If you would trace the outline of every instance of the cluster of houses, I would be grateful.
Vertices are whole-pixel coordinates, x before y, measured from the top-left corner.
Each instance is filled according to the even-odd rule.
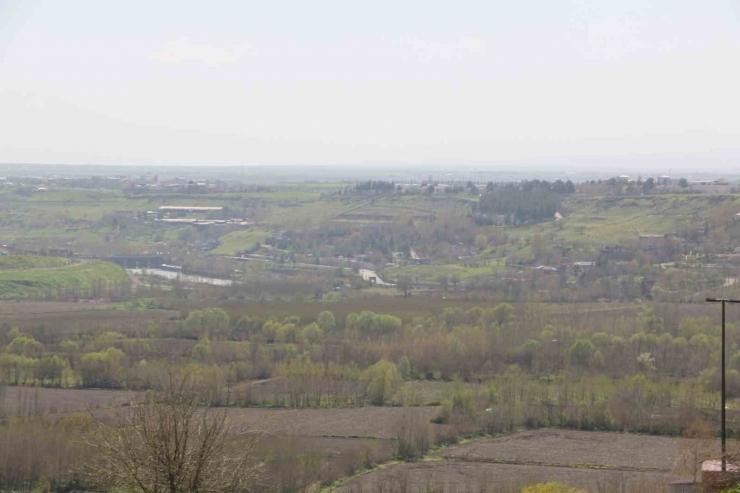
[[[45,192],[60,188],[104,189],[117,190],[134,190],[142,192],[155,191],[198,193],[239,192],[248,191],[262,191],[263,187],[256,185],[246,185],[239,183],[231,183],[220,180],[180,177],[164,178],[160,179],[157,175],[150,176],[102,175],[93,175],[81,177],[48,177],[28,176],[0,177],[0,186],[17,186],[28,187],[37,192]]]
[[[687,188],[689,192],[700,193],[708,193],[723,194],[732,193],[736,188],[740,189],[740,186],[736,187],[726,179],[706,180],[691,181],[685,179],[684,187],[681,186],[681,179],[675,179],[668,175],[662,175],[654,179],[655,186],[660,188],[675,189],[682,189]],[[627,174],[616,177],[617,182],[626,184],[633,183],[637,183],[637,180],[633,179]]]

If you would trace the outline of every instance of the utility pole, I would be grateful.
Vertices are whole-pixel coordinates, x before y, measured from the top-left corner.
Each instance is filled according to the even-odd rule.
[[[721,350],[721,444],[722,466],[722,472],[726,471],[726,353],[725,344],[726,322],[725,309],[727,303],[740,303],[740,300],[727,299],[721,298],[707,298],[706,301],[712,303],[722,303],[722,327]]]

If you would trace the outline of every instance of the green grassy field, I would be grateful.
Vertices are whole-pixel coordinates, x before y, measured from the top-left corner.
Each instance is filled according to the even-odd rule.
[[[258,242],[264,244],[269,235],[269,231],[252,229],[248,230],[232,232],[220,237],[221,245],[210,252],[223,255],[235,255],[237,252],[251,249]]]
[[[0,271],[8,270],[27,269],[42,269],[57,268],[71,265],[71,260],[64,258],[27,255],[13,255],[11,256],[0,256]]]
[[[341,221],[365,222],[388,221],[399,217],[430,218],[437,214],[454,213],[454,212],[466,214],[469,210],[469,203],[457,196],[398,195],[391,196],[371,197],[363,202],[358,202],[356,207],[348,209],[335,218]]]
[[[300,205],[296,204],[284,204],[281,206],[273,207],[269,216],[262,222],[266,225],[275,229],[301,229],[308,226],[317,226],[323,222],[335,219],[347,210],[351,210],[366,202],[350,199],[346,200],[324,199]]]
[[[495,259],[490,261],[488,265],[483,265],[479,267],[467,267],[461,264],[430,265],[407,265],[388,268],[384,270],[385,277],[387,282],[394,281],[400,276],[407,275],[414,277],[418,282],[425,283],[437,283],[440,276],[445,275],[449,277],[455,274],[459,276],[461,280],[473,277],[488,275],[503,267],[505,259]]]
[[[661,234],[672,233],[682,226],[690,222],[703,220],[712,209],[723,203],[738,203],[734,197],[722,197],[703,195],[680,196],[675,194],[645,198],[618,198],[584,201],[577,204],[576,212],[569,217],[566,224],[568,230],[573,230],[585,239],[615,242],[626,239],[636,239],[639,234]]]
[[[0,272],[0,299],[54,299],[74,293],[84,296],[90,296],[95,289],[104,289],[117,284],[122,285],[130,284],[130,279],[124,270],[116,264],[99,261],[92,261],[79,264],[71,264],[65,267],[42,269],[19,269]]]
[[[736,196],[671,194],[641,197],[607,197],[591,199],[571,199],[562,204],[567,215],[561,225],[553,221],[525,227],[507,228],[511,235],[525,239],[536,232],[551,235],[551,240],[564,243],[583,243],[596,245],[625,243],[638,240],[639,235],[650,234],[666,234],[675,233],[683,227],[705,220],[723,206],[740,207],[740,199]]]

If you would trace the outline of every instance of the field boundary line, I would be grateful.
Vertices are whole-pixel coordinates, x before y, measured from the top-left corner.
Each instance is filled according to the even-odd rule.
[[[524,461],[509,459],[494,459],[445,456],[439,456],[421,460],[429,462],[435,461],[448,462],[474,463],[506,465],[551,467],[571,469],[606,470],[611,471],[634,472],[642,472],[647,473],[651,472],[664,473],[671,473],[670,469],[646,467],[620,466],[602,464],[584,463],[552,463],[537,461]]]
[[[360,205],[341,212],[336,216],[335,217],[335,218],[339,218],[340,216],[354,212],[367,206],[371,204],[371,202],[367,202]]]

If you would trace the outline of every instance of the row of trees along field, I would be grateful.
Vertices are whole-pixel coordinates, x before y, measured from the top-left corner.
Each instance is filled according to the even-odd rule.
[[[473,392],[474,409],[499,406],[520,410],[523,416],[540,409],[548,418],[536,417],[538,423],[584,423],[569,412],[602,412],[602,418],[582,418],[596,427],[644,428],[655,408],[712,408],[718,385],[719,329],[709,317],[682,317],[678,323],[664,321],[653,309],[628,312],[609,311],[570,318],[524,306],[517,309],[505,303],[490,308],[448,309],[436,317],[403,319],[395,316],[364,311],[339,319],[327,310],[314,319],[233,317],[221,308],[196,309],[173,325],[151,327],[143,333],[124,333],[111,330],[87,331],[60,339],[50,334],[1,329],[0,379],[8,385],[152,389],[159,373],[157,361],[173,361],[200,366],[199,378],[208,381],[217,401],[222,390],[229,388],[240,405],[275,406],[420,405],[453,400],[451,392]],[[728,326],[728,340],[731,356],[727,382],[730,396],[740,396],[740,333],[735,325]],[[274,377],[271,385],[253,386],[246,382]],[[513,375],[519,383],[515,393],[505,389]],[[423,390],[408,382],[423,382],[437,390]],[[629,409],[625,418],[617,409]]]

